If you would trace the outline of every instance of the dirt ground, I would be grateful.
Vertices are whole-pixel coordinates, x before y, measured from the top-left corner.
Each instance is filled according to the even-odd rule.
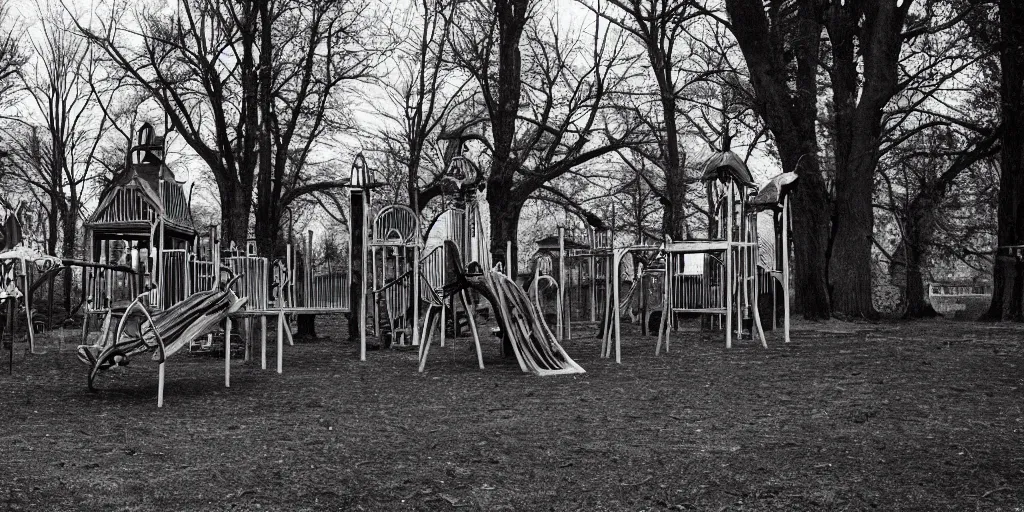
[[[576,377],[537,377],[521,373],[514,360],[502,360],[495,338],[484,339],[486,370],[477,370],[471,344],[466,338],[432,350],[425,374],[416,373],[416,352],[376,351],[363,363],[336,324],[320,323],[319,331],[335,338],[286,346],[284,375],[240,360],[233,366],[231,388],[223,387],[223,358],[181,353],[168,361],[165,408],[156,408],[156,366],[145,357],[101,380],[107,391],[92,394],[86,390],[86,368],[76,361],[70,339],[59,354],[52,337],[43,356],[17,353],[12,375],[0,372],[0,509],[25,510],[922,510],[1023,510],[1024,494],[1024,326],[940,321],[872,324],[799,324],[789,345],[772,333],[768,350],[746,341],[727,351],[719,333],[676,333],[671,354],[654,357],[654,339],[632,334],[624,339],[622,365],[600,358],[592,329],[580,328],[564,347],[588,372]]]

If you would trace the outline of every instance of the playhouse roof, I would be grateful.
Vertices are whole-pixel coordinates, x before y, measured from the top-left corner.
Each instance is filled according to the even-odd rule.
[[[757,188],[752,178],[752,175],[744,162],[738,155],[731,151],[713,153],[705,162],[703,174],[701,178],[702,181],[712,181],[716,179],[721,179],[730,178],[736,181],[739,185],[751,188]]]
[[[145,161],[131,165],[116,175],[100,196],[100,204],[86,224],[95,231],[113,231],[148,235],[152,225],[157,219],[162,218],[166,228],[174,234],[190,237],[196,234],[190,209],[181,184],[170,169],[158,162]]]

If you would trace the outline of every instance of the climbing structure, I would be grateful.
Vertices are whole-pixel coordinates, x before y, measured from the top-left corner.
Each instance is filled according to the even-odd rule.
[[[478,335],[473,318],[473,306],[466,292],[472,290],[484,297],[491,305],[503,336],[507,338],[522,370],[539,375],[553,375],[583,373],[584,369],[574,362],[559,344],[555,335],[542,320],[540,311],[522,288],[502,272],[503,265],[492,267],[489,249],[490,241],[481,213],[477,180],[468,179],[472,174],[460,166],[471,164],[461,155],[454,159],[446,174],[453,177],[457,199],[451,203],[463,211],[458,217],[466,223],[452,232],[464,234],[462,240],[446,240],[442,247],[443,263],[434,277],[440,283],[431,283],[430,287],[441,301],[458,297],[466,310],[476,347],[479,366],[483,367]],[[425,366],[430,347],[432,323],[444,309],[442,301],[437,315],[428,313],[424,321],[423,341],[420,351],[420,372]],[[424,275],[435,274],[428,269],[437,265],[427,259],[433,258],[430,252],[424,260]]]
[[[668,351],[672,327],[671,316],[678,313],[692,313],[719,317],[723,320],[726,348],[731,347],[733,338],[746,332],[759,338],[762,346],[767,347],[759,306],[759,298],[766,279],[782,281],[779,287],[785,304],[784,324],[785,340],[789,340],[788,228],[789,220],[788,191],[796,176],[789,172],[775,178],[759,192],[746,166],[734,153],[726,152],[713,156],[706,164],[702,180],[706,184],[709,201],[709,237],[703,240],[667,241],[665,248],[667,258],[664,294],[669,313],[662,318],[656,352],[660,352],[663,343]],[[778,220],[769,244],[760,243],[758,215],[760,211],[778,212]],[[767,256],[763,254],[766,248],[773,253]]]
[[[83,287],[86,294],[86,331],[91,318],[102,317],[113,307],[129,303],[146,290],[149,307],[159,310],[172,306],[211,283],[197,278],[189,261],[197,235],[188,201],[182,185],[163,161],[163,137],[157,137],[149,124],[144,124],[138,131],[135,143],[129,150],[125,168],[114,176],[107,188],[101,193],[98,206],[85,224],[85,236],[90,242],[88,254],[92,262],[133,268],[134,273],[116,271],[106,268],[95,268],[85,273]]]
[[[418,343],[419,310],[418,305],[420,278],[419,264],[421,245],[421,235],[418,216],[411,208],[401,205],[390,205],[380,210],[374,218],[369,243],[369,256],[371,260],[374,326],[378,338],[389,341],[385,344],[408,345]]]

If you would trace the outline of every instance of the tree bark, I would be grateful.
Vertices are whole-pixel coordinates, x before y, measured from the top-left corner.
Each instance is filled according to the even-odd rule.
[[[934,231],[934,217],[938,202],[927,192],[923,192],[911,203],[908,215],[905,236],[903,246],[906,252],[906,277],[905,292],[907,309],[904,314],[904,318],[932,318],[939,315],[926,298],[925,269],[927,265],[931,236]]]
[[[831,5],[826,25],[830,38],[833,57],[832,86],[836,115],[835,147],[836,169],[833,237],[829,271],[833,312],[850,317],[874,318],[878,316],[872,301],[871,256],[874,214],[872,203],[874,187],[874,173],[878,163],[883,109],[897,91],[899,56],[903,41],[902,32],[909,1],[901,8],[889,0],[876,0],[867,4]]]
[[[750,80],[755,94],[754,109],[760,115],[775,138],[784,169],[794,171],[801,177],[792,198],[795,295],[795,309],[809,319],[824,319],[832,316],[827,284],[827,252],[830,228],[828,193],[819,168],[816,125],[817,111],[817,75],[822,26],[815,2],[803,0],[799,3],[795,25],[779,27],[779,19],[770,19],[761,0],[727,0],[726,5],[736,37],[750,72]],[[795,88],[790,87],[792,64],[784,60],[785,55],[792,55],[795,60]],[[784,36],[791,38],[793,43],[790,51],[784,48]]]
[[[238,183],[227,182],[227,184],[222,184],[218,187],[221,201],[221,231],[222,247],[226,249],[232,240],[238,247],[244,247],[248,236],[248,221],[251,209],[252,186],[246,191],[242,185]]]
[[[273,48],[272,23],[269,0],[257,0],[259,16],[260,45],[259,68],[257,76],[259,113],[258,162],[256,221],[255,237],[259,253],[272,260],[277,254],[278,233],[280,229],[280,210],[278,206],[280,177],[275,175],[273,161],[271,135],[273,129],[271,111],[274,99],[272,93]]]
[[[511,267],[508,271],[508,275],[514,280],[518,277],[518,227],[524,202],[506,195],[492,195],[489,192],[488,199],[490,218],[492,264],[507,262],[507,256],[508,242],[512,241]]]
[[[997,246],[1001,247],[1024,244],[1024,161],[1024,64],[1024,4],[1015,0],[1003,0],[999,3],[1001,44],[1000,48],[1003,142],[1001,152],[1001,172],[997,214]],[[1024,321],[1024,261],[1005,250],[997,251],[993,272],[993,293],[991,305],[982,319],[997,320]]]

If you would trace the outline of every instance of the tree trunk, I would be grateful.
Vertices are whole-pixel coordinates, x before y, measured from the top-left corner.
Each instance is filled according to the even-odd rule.
[[[305,314],[297,316],[297,326],[296,337],[311,340],[317,339],[316,324],[316,315],[310,315]]]
[[[661,97],[663,121],[665,126],[665,145],[662,149],[665,157],[665,179],[666,195],[669,204],[665,205],[662,231],[676,240],[686,240],[691,238],[686,221],[686,197],[687,187],[684,162],[685,154],[681,155],[679,151],[679,140],[676,111],[674,84],[671,80],[671,69],[664,67],[672,65],[659,50],[648,43],[649,58],[654,66],[658,80]]]
[[[1024,138],[1024,4],[1015,0],[1002,0],[999,5],[1002,46],[1000,51],[1003,139],[1001,154],[1001,173],[997,217],[997,246],[1001,247],[1024,244],[1024,147],[1021,142]],[[993,295],[990,307],[982,319],[1024,321],[1024,262],[1004,249],[997,252],[993,270]]]
[[[71,214],[65,222],[64,229],[64,237],[62,251],[62,256],[66,258],[75,258],[75,247],[77,239],[77,222],[78,208],[74,206],[71,210]],[[62,273],[63,287],[63,294],[62,301],[65,314],[70,314],[72,301],[71,301],[73,273],[71,267],[65,267]],[[51,326],[56,319],[51,316]]]
[[[817,156],[818,146],[816,127],[817,111],[817,75],[822,26],[816,4],[810,1],[800,1],[793,26],[778,26],[783,22],[774,10],[770,20],[761,0],[727,0],[726,7],[733,24],[733,30],[746,61],[755,95],[754,109],[764,120],[774,137],[785,171],[796,171],[801,178],[792,196],[795,297],[794,309],[810,319],[823,319],[832,316],[827,285],[827,252],[830,228],[828,193],[821,175]],[[783,59],[792,54],[796,64],[795,78],[792,72],[792,63]],[[791,38],[793,43],[788,49],[783,46],[783,36]],[[794,78],[795,88],[789,82]]]
[[[907,308],[904,314],[904,318],[932,318],[939,315],[926,298],[925,271],[930,243],[930,235],[933,231],[932,218],[937,204],[928,198],[920,196],[911,203],[903,246],[906,252],[906,274],[905,293]]]
[[[829,264],[829,282],[832,290],[831,301],[834,313],[850,317],[877,318],[877,313],[872,302],[871,255],[873,228],[873,209],[872,205],[875,158],[866,154],[853,162],[845,161],[840,156],[844,142],[837,141],[836,197],[834,207],[835,232]],[[860,144],[854,143],[851,151],[862,151],[877,154],[877,143]],[[858,139],[863,140],[866,134],[859,134]]]
[[[906,319],[923,318],[933,318],[940,315],[927,300],[924,267],[921,253],[913,250],[908,250],[908,258],[906,274],[906,291],[907,309],[904,315]]]
[[[794,310],[808,319],[818,320],[831,318],[831,308],[827,284],[827,255],[830,231],[829,226],[829,198],[819,167],[815,151],[817,146],[816,138],[803,138],[800,142],[804,149],[788,149],[783,143],[778,145],[784,168],[795,170],[800,177],[791,197],[791,207],[793,266]]]
[[[524,202],[511,198],[507,195],[495,196],[489,193],[488,200],[490,215],[491,246],[492,264],[500,262],[504,264],[507,260],[506,255],[509,241],[511,241],[511,269],[508,269],[508,274],[514,281],[518,276],[518,226]]]
[[[899,56],[903,41],[902,30],[909,2],[899,8],[890,0],[877,0],[861,4],[844,5],[832,3],[826,25],[830,38],[834,64],[831,71],[833,97],[836,111],[834,144],[836,163],[835,199],[833,214],[833,237],[828,270],[833,312],[848,317],[874,318],[878,316],[872,301],[871,256],[874,214],[873,210],[874,174],[878,163],[883,109],[898,90],[898,70]]]
[[[221,231],[222,248],[227,249],[230,242],[235,242],[236,246],[244,247],[248,236],[248,222],[251,206],[252,190],[246,192],[240,184],[235,183],[227,186],[220,184],[221,214],[221,220],[222,224]]]
[[[259,151],[257,186],[257,204],[255,234],[258,253],[263,256],[272,259],[276,257],[278,234],[280,227],[280,210],[279,206],[281,188],[274,175],[271,135],[273,128],[271,116],[271,110],[274,99],[272,93],[273,46],[272,33],[272,21],[270,12],[269,1],[262,0],[258,2],[260,36],[259,41],[260,47],[258,81],[259,122],[260,126],[258,139]]]

